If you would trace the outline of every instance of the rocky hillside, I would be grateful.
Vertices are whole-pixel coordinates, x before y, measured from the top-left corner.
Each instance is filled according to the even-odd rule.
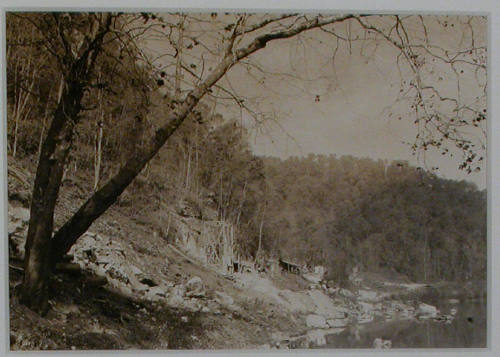
[[[234,273],[227,272],[216,259],[207,259],[208,247],[204,243],[220,223],[198,214],[196,208],[183,204],[154,212],[145,212],[132,218],[124,213],[121,207],[116,207],[82,236],[66,258],[66,262],[60,264],[51,284],[50,313],[42,318],[18,303],[18,287],[22,279],[22,263],[24,239],[27,230],[30,174],[17,165],[9,167],[9,232],[10,330],[11,348],[15,350],[66,349],[138,349],[300,348],[320,346],[326,343],[325,336],[351,330],[355,339],[360,326],[380,318],[391,319],[433,318],[448,323],[454,316],[440,314],[433,306],[418,302],[423,285],[398,283],[391,287],[390,283],[353,274],[350,289],[336,287],[331,281],[328,285],[320,275],[312,273],[302,275],[279,271],[258,272],[253,270]],[[148,221],[152,215],[166,215],[168,224],[163,233]],[[71,201],[62,196],[60,209],[72,210]],[[389,347],[386,342],[379,340],[375,347]]]

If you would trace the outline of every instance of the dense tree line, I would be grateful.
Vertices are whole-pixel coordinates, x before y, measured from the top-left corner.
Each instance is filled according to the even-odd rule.
[[[415,281],[424,281],[486,279],[486,190],[479,191],[474,184],[463,181],[446,180],[419,168],[410,166],[405,162],[388,162],[348,157],[310,155],[305,158],[291,158],[284,161],[266,158],[266,180],[276,190],[270,197],[270,220],[266,226],[270,247],[276,247],[278,255],[285,255],[311,265],[322,264],[329,267],[332,278],[343,280],[355,265],[368,272],[389,269],[403,274]],[[280,240],[280,245],[274,244],[277,236]]]

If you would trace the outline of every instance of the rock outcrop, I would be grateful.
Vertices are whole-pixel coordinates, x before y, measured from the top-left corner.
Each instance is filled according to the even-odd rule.
[[[424,303],[420,303],[416,312],[417,316],[421,319],[437,318],[439,312],[435,306],[429,305]]]
[[[8,228],[9,248],[9,253],[10,255],[19,259],[23,259],[25,253],[24,249],[30,215],[30,210],[21,206],[14,206],[9,204],[8,208],[9,214]]]
[[[307,327],[312,328],[327,328],[329,327],[326,320],[324,316],[315,314],[311,314],[306,317],[306,323]]]
[[[205,297],[205,288],[202,281],[200,277],[193,277],[187,282],[186,287],[186,296],[189,297],[193,297],[200,298]]]

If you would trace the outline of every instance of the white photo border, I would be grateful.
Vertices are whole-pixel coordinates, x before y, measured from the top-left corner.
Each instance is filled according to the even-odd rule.
[[[251,1],[233,0],[144,0],[140,1],[126,0],[91,1],[59,0],[0,0],[2,10],[0,22],[0,37],[2,42],[0,68],[0,80],[2,91],[0,98],[0,106],[2,115],[0,143],[0,229],[3,229],[3,244],[0,248],[0,355],[30,356],[37,355],[80,356],[85,355],[102,356],[134,356],[144,355],[193,356],[209,355],[216,356],[272,356],[279,355],[308,356],[377,356],[381,355],[414,356],[428,355],[441,356],[500,356],[500,311],[499,304],[494,302],[500,299],[500,280],[493,278],[494,271],[500,271],[498,260],[500,256],[500,225],[495,218],[500,217],[500,138],[500,119],[496,118],[500,111],[500,102],[496,100],[500,87],[500,1],[496,0],[418,0],[311,0],[307,1],[287,0],[255,0]],[[5,45],[5,11],[14,10],[35,10],[39,11],[62,10],[90,10],[96,11],[115,10],[122,9],[126,11],[173,11],[177,10],[210,12],[219,10],[226,11],[243,11],[274,12],[283,11],[306,12],[320,12],[408,13],[449,14],[463,13],[485,15],[489,17],[488,72],[489,87],[488,98],[488,135],[488,154],[487,177],[488,203],[488,299],[487,349],[400,349],[383,352],[373,350],[337,349],[333,350],[265,351],[248,350],[236,351],[135,351],[9,352],[8,279],[7,198],[6,116],[5,63],[4,53]]]

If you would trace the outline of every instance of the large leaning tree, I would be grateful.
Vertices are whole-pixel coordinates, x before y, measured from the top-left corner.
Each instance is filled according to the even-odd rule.
[[[272,90],[266,82],[270,76],[292,81],[301,79],[301,73],[273,73],[272,65],[266,69],[266,56],[288,57],[276,52],[281,44],[309,46],[333,63],[339,52],[349,52],[357,48],[368,56],[389,55],[401,77],[399,90],[393,101],[398,108],[405,107],[405,112],[400,116],[415,123],[417,134],[411,148],[417,151],[439,150],[445,155],[459,152],[462,157],[461,168],[469,172],[477,169],[485,148],[486,88],[486,18],[474,16],[417,16],[339,14],[302,14],[174,13],[7,13],[7,61],[15,65],[13,57],[28,37],[32,41],[25,51],[38,51],[31,62],[25,64],[27,73],[49,71],[45,78],[53,78],[54,87],[41,92],[36,104],[44,107],[45,101],[53,100],[53,105],[47,105],[47,129],[40,141],[39,158],[32,195],[21,301],[29,307],[42,314],[48,310],[48,280],[55,265],[89,227],[108,209],[187,118],[200,116],[201,100],[231,102],[258,122],[266,119],[266,110],[254,94]],[[86,202],[54,233],[54,213],[63,176],[81,122],[104,113],[102,107],[131,97],[139,99],[143,109],[138,117],[159,116],[147,106],[151,97],[159,98],[168,110],[154,120],[155,124],[149,136],[129,150],[126,159],[106,183],[97,181]],[[34,92],[25,86],[9,93],[17,98]],[[17,112],[25,110],[22,100],[15,100]],[[111,113],[118,121],[124,110]],[[120,97],[124,87],[129,97]],[[305,56],[314,56],[310,51],[303,51]],[[34,74],[30,83],[39,78]]]

